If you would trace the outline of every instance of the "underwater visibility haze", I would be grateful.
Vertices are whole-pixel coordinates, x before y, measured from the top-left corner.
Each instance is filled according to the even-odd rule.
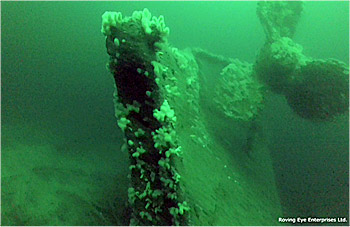
[[[123,225],[197,225],[201,226],[338,225],[349,226],[349,1],[296,1],[160,2],[154,1],[88,2],[27,2],[1,1],[1,225],[18,225],[95,225],[100,226]]]

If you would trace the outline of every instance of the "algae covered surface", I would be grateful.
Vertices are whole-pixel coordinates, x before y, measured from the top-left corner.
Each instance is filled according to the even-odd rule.
[[[348,98],[349,26],[349,2],[329,2],[277,3],[259,2],[16,2],[1,2],[1,81],[1,225],[201,225],[205,226],[284,225],[349,225],[349,127]],[[307,223],[300,223],[298,218],[306,218]],[[328,218],[323,224],[318,218]]]

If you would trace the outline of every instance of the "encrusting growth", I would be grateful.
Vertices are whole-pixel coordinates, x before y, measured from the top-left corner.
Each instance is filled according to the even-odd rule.
[[[125,134],[125,145],[129,154],[130,162],[130,174],[131,184],[128,191],[129,203],[132,211],[130,221],[130,225],[186,225],[186,213],[189,209],[186,201],[183,201],[179,184],[181,178],[173,164],[173,159],[181,154],[181,147],[177,144],[176,125],[176,115],[166,98],[166,89],[160,89],[159,82],[162,71],[167,69],[156,57],[162,55],[162,46],[167,46],[167,36],[170,30],[165,25],[163,16],[153,17],[147,8],[142,11],[135,11],[132,16],[123,18],[121,13],[113,12],[107,12],[103,14],[101,31],[106,37],[106,47],[110,58],[107,67],[114,77],[116,88],[114,94],[115,113],[118,120],[118,125]]]

